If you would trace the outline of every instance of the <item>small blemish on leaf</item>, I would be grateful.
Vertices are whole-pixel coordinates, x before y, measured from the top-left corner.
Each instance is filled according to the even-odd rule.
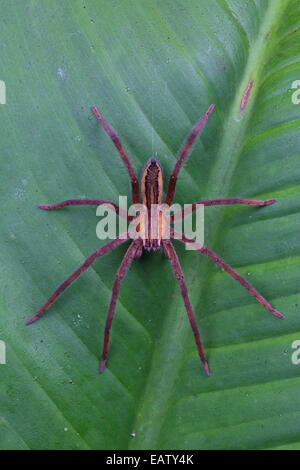
[[[254,81],[252,80],[250,80],[247,85],[243,93],[240,105],[240,111],[242,112],[247,107],[249,100],[252,88],[253,88]]]
[[[62,79],[66,78],[65,77],[65,71],[60,67],[58,67],[57,72],[57,76]]]

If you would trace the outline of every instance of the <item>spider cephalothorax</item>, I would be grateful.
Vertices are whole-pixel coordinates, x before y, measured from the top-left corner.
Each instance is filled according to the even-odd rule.
[[[121,157],[130,177],[132,192],[132,203],[142,206],[136,217],[130,216],[114,203],[106,200],[84,199],[70,199],[57,204],[49,205],[40,205],[40,209],[51,210],[58,209],[70,205],[95,205],[110,204],[121,217],[125,217],[129,221],[134,220],[137,229],[134,237],[130,230],[125,234],[109,242],[91,254],[77,270],[63,282],[34,316],[28,320],[27,324],[33,323],[49,308],[61,292],[65,290],[68,286],[98,258],[127,241],[131,241],[118,270],[113,287],[111,300],[106,321],[100,372],[104,372],[108,352],[111,326],[121,282],[134,259],[138,259],[142,254],[143,248],[150,252],[155,251],[162,246],[165,254],[171,265],[179,285],[184,303],[193,332],[199,356],[202,362],[206,376],[210,374],[196,321],[190,302],[184,277],[177,254],[170,238],[174,238],[187,245],[193,244],[195,249],[211,258],[214,262],[246,288],[264,307],[277,317],[284,318],[282,314],[271,306],[268,301],[241,276],[228,265],[215,253],[204,245],[198,246],[194,241],[182,233],[178,233],[172,228],[167,229],[167,220],[164,210],[157,211],[152,209],[161,206],[163,195],[163,175],[161,165],[155,158],[151,158],[145,166],[140,183],[123,147],[117,135],[110,125],[106,122],[95,106],[92,110],[97,120],[111,138]],[[193,143],[205,125],[215,106],[210,105],[204,116],[197,122],[190,133],[178,158],[169,180],[164,206],[168,208],[173,202],[178,174],[190,152]],[[200,203],[205,206],[229,204],[242,204],[258,206],[266,206],[274,203],[276,199],[260,200],[252,200],[240,198],[224,198],[226,199],[203,200],[191,204],[191,211],[195,210]]]

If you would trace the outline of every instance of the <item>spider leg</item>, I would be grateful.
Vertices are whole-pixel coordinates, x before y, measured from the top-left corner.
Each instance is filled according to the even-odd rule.
[[[259,303],[277,317],[282,319],[285,318],[283,314],[274,308],[272,306],[249,282],[235,271],[231,266],[226,263],[214,252],[205,246],[203,245],[196,250],[206,255],[210,258],[233,278],[237,281],[249,291],[252,296],[254,296]],[[176,239],[186,244],[189,243],[196,243],[184,235],[185,234],[180,234],[173,231],[172,235],[176,235]]]
[[[105,327],[103,347],[100,367],[99,370],[100,373],[104,372],[106,365],[107,356],[109,348],[110,334],[110,330],[113,319],[114,313],[122,279],[124,278],[132,262],[135,258],[137,251],[139,251],[142,243],[142,239],[135,239],[130,245],[127,251],[124,256],[116,275],[112,291],[112,294],[108,312],[107,315]]]
[[[141,243],[140,247],[139,245],[136,251],[135,256],[134,260],[135,259],[137,260],[141,258],[143,250],[143,246]]]
[[[132,190],[132,197],[133,203],[139,203],[140,201],[139,186],[139,182],[135,172],[131,163],[122,145],[120,140],[115,131],[105,120],[102,115],[94,105],[91,109],[97,120],[109,136],[117,149],[124,164],[127,169],[129,175],[131,180]]]
[[[199,134],[206,124],[209,116],[213,112],[214,106],[212,103],[207,110],[205,114],[195,125],[189,135],[174,167],[173,171],[169,180],[168,189],[165,202],[166,204],[171,205],[174,197],[177,179],[179,173],[182,167],[184,162],[188,156],[191,150],[193,144]]]
[[[55,291],[34,316],[27,320],[26,324],[29,325],[38,320],[43,313],[47,311],[56,299],[74,280],[92,264],[95,259],[102,256],[120,245],[128,240],[128,238],[121,239],[123,238],[119,237],[109,242],[105,245],[98,249],[87,258],[82,265],[69,276]]]
[[[265,206],[270,205],[276,202],[275,198],[264,200],[255,200],[239,198],[224,198],[226,199],[203,200],[198,201],[191,204],[184,209],[184,214],[182,210],[173,215],[171,220],[173,221],[178,220],[188,215],[196,210],[198,205],[210,206],[215,205],[225,205],[240,204],[258,206]]]
[[[45,210],[55,210],[63,208],[70,205],[94,205],[96,206],[101,205],[108,205],[112,206],[117,214],[128,220],[132,220],[133,216],[129,216],[126,211],[113,202],[107,200],[85,199],[69,199],[71,200],[66,200],[56,204],[54,204],[38,205],[39,208]]]
[[[188,316],[192,330],[193,330],[195,340],[199,356],[202,362],[203,367],[206,375],[209,376],[211,375],[208,365],[203,346],[200,337],[199,331],[189,298],[184,276],[177,254],[173,245],[169,240],[163,240],[162,242],[166,257],[167,257],[171,265],[176,278],[178,281],[181,291],[182,296]]]

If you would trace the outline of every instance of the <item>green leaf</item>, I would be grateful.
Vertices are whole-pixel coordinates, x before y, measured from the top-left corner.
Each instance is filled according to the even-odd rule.
[[[1,298],[0,339],[6,343],[6,364],[0,365],[0,449],[207,449],[300,448],[299,365],[292,364],[293,341],[300,339],[299,303],[300,299],[299,139],[300,115],[292,85],[299,77],[300,3],[296,0],[160,0],[110,0],[12,1],[2,4],[1,25],[1,80],[6,81],[6,104],[1,104],[1,159],[2,191]],[[112,330],[108,367],[103,375],[97,374],[103,337],[104,324],[114,277],[125,250],[123,246],[98,261],[58,299],[41,321],[27,328],[24,321],[36,312],[53,290],[101,244],[94,233],[98,219],[93,207],[72,207],[56,212],[38,211],[37,204],[52,203],[71,198],[102,198],[118,202],[118,195],[130,195],[128,176],[111,142],[92,116],[90,105],[97,105],[120,136],[139,175],[148,157],[156,154],[168,179],[185,136],[211,102],[217,107],[180,176],[175,201],[181,204],[214,197],[279,198],[276,204],[266,207],[210,207],[206,209],[206,244],[246,277],[272,304],[286,315],[285,321],[272,317],[245,289],[197,252],[189,251],[176,244],[213,375],[207,379],[203,373],[176,281],[163,254],[145,255],[133,265],[122,285]],[[241,99],[251,79],[254,84],[245,110],[240,112]]]

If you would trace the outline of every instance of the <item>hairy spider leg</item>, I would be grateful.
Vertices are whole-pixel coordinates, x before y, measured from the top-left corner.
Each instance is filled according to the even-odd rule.
[[[39,310],[37,313],[26,322],[27,326],[31,324],[40,318],[42,314],[48,310],[59,295],[81,274],[92,264],[95,259],[104,255],[122,244],[128,240],[128,233],[126,239],[124,233],[124,238],[119,237],[111,241],[98,249],[87,258],[82,265],[69,276],[55,291]]]
[[[272,314],[281,319],[285,318],[283,314],[274,308],[272,306],[249,282],[235,271],[231,266],[226,263],[214,252],[205,246],[204,245],[200,248],[198,248],[195,250],[206,255],[210,258],[233,278],[237,281],[248,290],[253,297],[266,309],[272,313]],[[192,244],[196,242],[190,239],[184,234],[178,233],[174,231],[171,231],[171,236],[174,237],[175,236],[177,240],[185,244]]]
[[[200,334],[192,308],[189,298],[184,276],[177,254],[173,245],[169,240],[163,240],[162,242],[163,246],[166,256],[170,262],[175,276],[179,284],[181,291],[182,296],[187,313],[194,336],[198,352],[200,358],[206,375],[209,376],[211,375],[208,365],[203,346],[200,338]]]
[[[113,207],[116,213],[125,219],[129,221],[133,219],[133,216],[129,216],[126,211],[116,204],[108,200],[86,199],[70,199],[54,204],[48,204],[38,205],[39,208],[45,210],[55,210],[63,208],[70,205],[97,205],[95,206],[104,205],[109,205]]]
[[[214,106],[212,103],[207,110],[205,114],[195,125],[190,133],[180,154],[178,158],[172,173],[170,177],[168,185],[168,189],[165,202],[166,204],[171,205],[174,197],[177,179],[179,173],[186,159],[189,155],[193,144],[196,139],[201,131],[205,126],[207,122],[209,115],[214,111]]]
[[[119,153],[122,160],[127,170],[131,180],[132,190],[132,197],[133,203],[140,203],[139,182],[135,172],[131,163],[122,145],[120,140],[115,131],[105,120],[102,115],[94,105],[91,109],[97,120],[109,136],[114,144]]]
[[[216,205],[227,205],[240,204],[258,206],[265,206],[270,205],[276,202],[276,199],[274,198],[266,200],[255,200],[239,198],[223,198],[225,199],[202,200],[195,202],[191,204],[185,208],[184,212],[181,210],[176,213],[171,217],[171,221],[173,222],[182,218],[190,214],[196,210],[199,205],[209,206]]]
[[[132,262],[136,257],[137,252],[140,252],[142,245],[142,239],[135,239],[130,245],[124,256],[116,275],[112,291],[112,294],[106,321],[104,334],[104,338],[101,361],[99,372],[102,373],[104,372],[106,366],[106,362],[109,348],[110,335],[110,331],[113,318],[115,311],[116,304],[119,293],[120,287],[121,282],[125,276]]]

